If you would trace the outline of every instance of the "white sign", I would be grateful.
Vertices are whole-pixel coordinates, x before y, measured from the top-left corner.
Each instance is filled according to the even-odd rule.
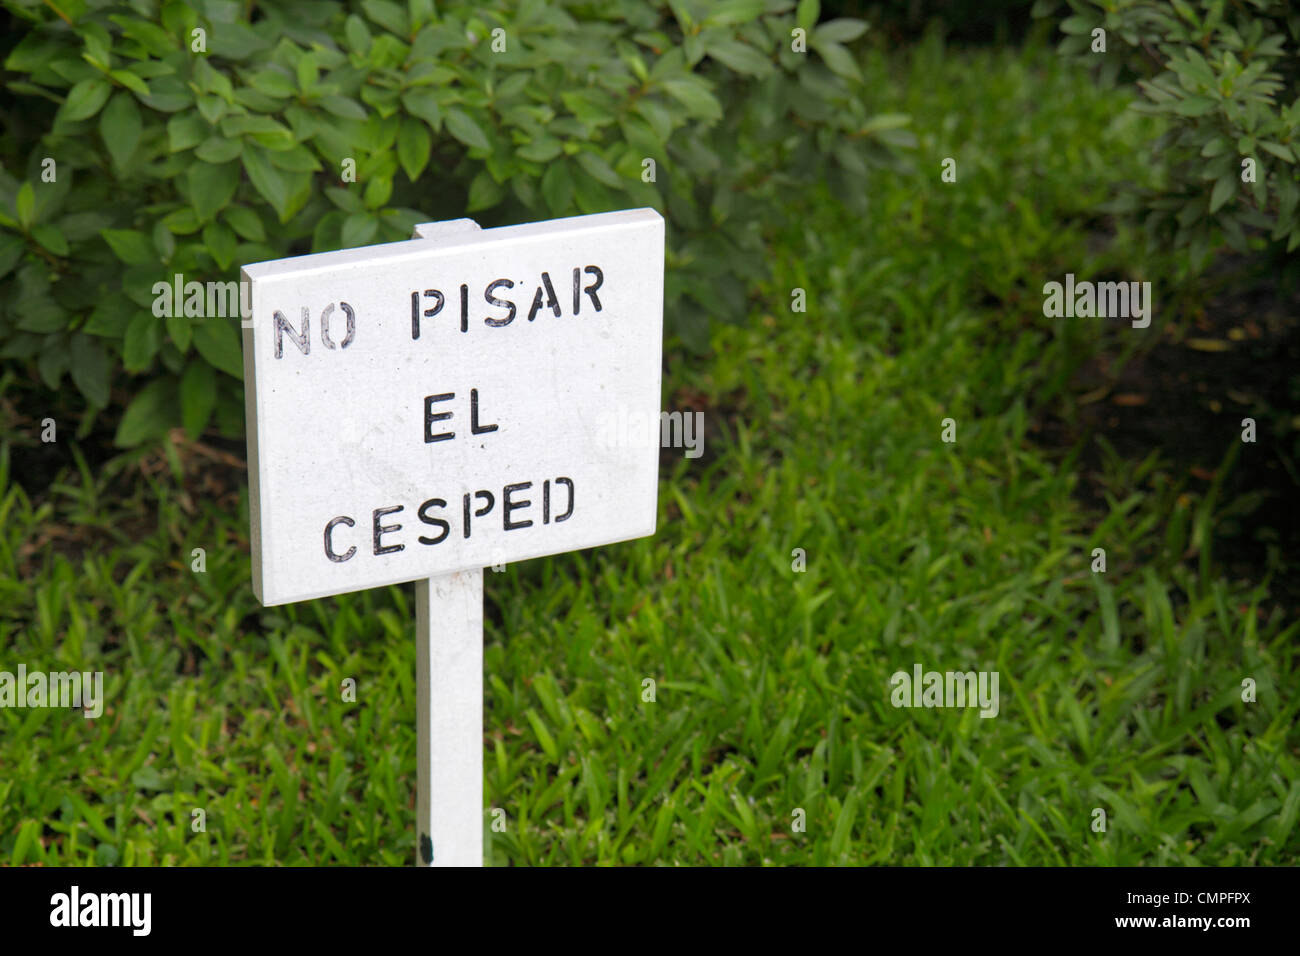
[[[651,535],[656,523],[658,447],[605,440],[601,430],[612,414],[657,420],[660,407],[664,222],[654,209],[637,209],[479,231],[471,222],[445,224],[425,238],[255,264],[242,269],[251,290],[251,314],[244,340],[254,591],[266,606],[476,569]]]

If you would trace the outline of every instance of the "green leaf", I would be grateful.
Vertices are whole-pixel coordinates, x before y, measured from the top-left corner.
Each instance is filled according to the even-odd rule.
[[[398,152],[399,160],[409,179],[414,183],[430,158],[432,138],[428,128],[424,123],[408,118],[403,120],[398,139]]]
[[[100,117],[100,134],[115,166],[119,169],[124,168],[139,144],[143,125],[140,111],[133,96],[127,93],[120,92],[114,95]]]
[[[138,312],[127,327],[123,343],[123,364],[128,372],[141,372],[149,366],[161,345],[163,326],[162,320],[148,312]],[[178,306],[174,302],[173,309]]]
[[[550,164],[542,178],[541,191],[550,213],[557,216],[567,212],[573,199],[573,183],[568,164],[561,160]]]
[[[256,113],[277,113],[288,105],[276,98],[264,94],[245,85],[234,90],[232,94],[236,103],[243,107]]]
[[[1188,46],[1183,51],[1184,55],[1182,59],[1173,58],[1168,66],[1177,73],[1185,89],[1195,89],[1198,85],[1212,90],[1218,85],[1214,72],[1203,56],[1193,47]]]
[[[58,256],[67,256],[69,251],[66,239],[62,231],[56,226],[49,224],[41,224],[33,227],[31,231],[32,236],[39,242],[41,246]]]
[[[338,95],[331,95],[320,98],[320,105],[326,111],[340,118],[361,121],[365,121],[368,117],[366,110],[354,100]]]
[[[10,866],[21,866],[30,859],[32,863],[45,864],[44,852],[39,838],[42,828],[40,823],[36,820],[28,820],[18,825],[11,853],[8,862]]]
[[[385,28],[394,34],[406,39],[410,39],[410,26],[406,12],[402,7],[390,0],[362,0],[362,8],[371,21]]]
[[[858,792],[851,792],[838,812],[834,829],[831,838],[829,848],[831,860],[836,862],[849,847],[857,808]]]
[[[1300,781],[1292,781],[1290,788],[1274,823],[1272,835],[1275,843],[1279,846],[1284,846],[1300,814]]]
[[[1200,154],[1202,157],[1209,158],[1220,155],[1228,151],[1231,145],[1227,139],[1222,136],[1218,136],[1207,141],[1201,150]]]
[[[93,77],[76,83],[71,89],[58,115],[58,121],[74,122],[86,119],[96,114],[103,106],[108,99],[111,92],[111,85],[101,77]]]
[[[408,4],[410,18],[409,27],[410,31],[417,31],[423,26],[434,19],[434,5],[433,0],[409,0]]]
[[[408,113],[425,120],[436,131],[440,130],[443,118],[436,91],[426,88],[418,88],[407,92],[402,95],[402,103]]]
[[[343,222],[341,234],[341,243],[344,248],[352,248],[369,243],[377,233],[379,226],[379,220],[367,212],[360,212],[348,216]]]
[[[117,257],[128,265],[140,265],[158,262],[158,254],[151,241],[145,233],[137,230],[113,229],[101,229],[100,233]]]
[[[169,378],[160,378],[149,383],[134,398],[121,419],[115,438],[115,444],[119,447],[132,447],[150,439],[162,437],[173,424],[176,407],[175,382]]]
[[[156,291],[159,285],[166,285],[169,289],[173,289],[176,272],[172,269],[160,268],[160,263],[156,261],[146,264],[131,266],[120,272],[120,278],[115,273],[107,278],[115,285],[120,281],[121,289],[127,303],[151,312],[159,305],[165,304],[165,298],[163,293]],[[136,309],[131,308],[132,315]]]
[[[291,132],[287,130],[279,130],[274,132],[262,132],[251,134],[248,139],[271,152],[284,152],[296,148],[296,143]]]
[[[467,114],[457,108],[449,108],[446,114],[445,121],[448,132],[467,147],[490,151],[491,144],[481,127]]]
[[[365,209],[373,211],[385,206],[391,196],[394,181],[389,176],[373,176],[366,185],[363,196]]]
[[[318,58],[314,52],[299,56],[295,66],[295,71],[299,89],[306,94],[310,94],[316,87],[319,77],[319,63]]]
[[[243,148],[243,141],[238,138],[228,138],[217,135],[213,135],[204,141],[195,151],[195,157],[203,162],[216,165],[228,163],[239,157]]]
[[[50,62],[62,50],[60,39],[44,31],[30,30],[25,33],[4,62],[5,69],[17,73],[31,73]]]
[[[98,236],[99,229],[112,226],[113,215],[102,209],[90,209],[80,212],[67,213],[59,218],[59,225],[69,242],[82,242]]]
[[[21,258],[25,250],[25,243],[21,237],[6,233],[0,233],[0,277],[5,276],[17,263]]]
[[[720,0],[709,5],[707,19],[703,21],[702,27],[732,25],[746,23],[756,20],[762,15],[767,5],[765,0]]]
[[[182,376],[180,384],[180,395],[182,422],[190,439],[197,439],[209,421],[217,399],[217,381],[215,372],[211,365],[204,361],[192,360],[187,366]]]
[[[539,138],[519,148],[516,153],[519,157],[532,162],[548,162],[556,157],[561,153],[563,144],[560,140],[548,135],[541,135]]]
[[[797,25],[807,31],[813,28],[820,16],[820,0],[800,0],[797,7],[796,20]]]
[[[595,129],[614,121],[615,102],[612,96],[607,93],[588,88],[583,90],[563,92],[560,97],[565,106],[571,111],[579,123]],[[703,47],[700,43],[700,55],[703,56]]]
[[[313,252],[332,251],[341,247],[341,224],[345,217],[344,213],[338,210],[333,210],[320,217],[313,232],[311,249]]]
[[[368,52],[371,44],[371,35],[363,20],[355,14],[350,14],[345,21],[345,35],[352,50],[363,56]]]
[[[109,295],[101,299],[82,330],[88,334],[99,335],[115,339],[122,339],[130,321],[134,317],[135,310],[130,300],[122,296]]]
[[[862,126],[861,133],[866,134],[907,126],[911,121],[911,117],[907,114],[886,113],[875,115]]]
[[[504,188],[493,179],[486,169],[480,170],[471,183],[467,203],[467,211],[475,211],[491,208],[500,203],[505,194]]]
[[[282,223],[288,219],[291,194],[288,175],[276,169],[260,149],[250,147],[245,149],[242,155],[243,166],[257,192],[272,205]]]
[[[888,145],[903,148],[915,148],[918,143],[917,137],[912,131],[905,129],[892,128],[878,131],[875,136],[879,141]]]
[[[768,56],[746,44],[730,40],[723,40],[711,44],[707,50],[708,55],[736,72],[748,75],[761,76],[772,70],[772,64]]]
[[[857,80],[862,79],[859,69],[848,49],[838,43],[818,41],[815,32],[811,42],[828,68],[838,75]]]
[[[1217,105],[1213,100],[1203,97],[1191,97],[1178,101],[1174,107],[1174,111],[1181,116],[1196,117],[1204,115],[1214,110]]]
[[[160,222],[170,231],[179,235],[188,235],[198,231],[201,225],[196,213],[192,208],[185,206],[168,213]]]
[[[24,230],[28,230],[33,222],[35,207],[35,195],[34,190],[30,182],[24,182],[19,188],[16,199],[16,211],[19,222]]]
[[[203,228],[203,242],[221,270],[228,270],[233,262],[236,251],[237,242],[234,232],[227,226],[213,219]]]
[[[664,80],[661,85],[665,92],[684,105],[690,116],[710,121],[720,119],[722,115],[722,106],[702,80],[694,77],[681,77]]]
[[[354,191],[338,187],[330,186],[325,189],[326,196],[340,209],[348,213],[365,211],[365,205]]]
[[[188,351],[192,340],[193,328],[191,321],[180,309],[174,308],[171,314],[165,317],[164,322],[168,337],[182,354]]]
[[[1266,151],[1290,164],[1294,164],[1296,160],[1291,148],[1281,144],[1263,140],[1259,140],[1258,145]]]
[[[196,103],[199,113],[209,124],[214,125],[220,121],[227,111],[227,104],[219,97],[207,94],[198,96]]]
[[[107,29],[100,23],[84,24],[79,32],[80,38],[86,47],[82,53],[82,58],[101,70],[107,70],[112,60],[111,49],[113,38]]]
[[[850,18],[836,18],[819,25],[813,32],[813,38],[814,42],[846,43],[858,38],[866,32],[868,25],[866,21]]]
[[[194,102],[194,93],[175,76],[162,76],[153,81],[150,95],[144,99],[145,104],[152,109],[162,112],[173,113],[191,106]]]
[[[269,135],[287,140],[290,147],[295,142],[290,129],[269,116],[258,114],[233,114],[226,117],[221,121],[220,128],[222,134],[231,138],[250,135]]]
[[[203,141],[210,131],[210,127],[199,115],[192,113],[178,113],[169,120],[167,124],[168,147],[170,152],[177,153],[193,147]]]
[[[150,97],[150,89],[146,82],[134,73],[128,70],[111,70],[109,76],[127,89],[142,97]]]
[[[234,163],[217,165],[201,161],[194,161],[187,170],[186,177],[190,201],[200,221],[206,222],[227,205],[233,197],[239,182],[239,166]],[[244,156],[247,169],[247,149]]]
[[[617,189],[625,186],[626,182],[612,169],[604,158],[593,152],[585,150],[574,156],[576,162],[588,174],[602,183]]]
[[[1089,16],[1076,15],[1065,18],[1060,25],[1061,31],[1071,36],[1085,35],[1090,34],[1092,29],[1100,24],[1095,17]]]
[[[72,337],[70,350],[71,358],[70,371],[73,382],[85,397],[95,406],[101,408],[107,406],[109,399],[109,361],[101,342],[85,334],[79,333]]]
[[[54,301],[46,298],[24,308],[20,314],[21,318],[17,325],[20,330],[41,333],[47,333],[61,331],[67,323],[67,316]]]
[[[1210,213],[1214,213],[1231,199],[1236,191],[1237,176],[1235,172],[1229,172],[1217,180],[1212,190],[1209,209]]]
[[[108,19],[120,26],[124,35],[138,42],[147,49],[149,53],[156,57],[163,57],[177,49],[177,42],[163,29],[154,23],[121,15],[113,14]]]
[[[276,98],[287,98],[295,95],[297,90],[292,79],[284,73],[276,69],[268,68],[255,73],[249,80],[249,86],[261,93]]]
[[[249,241],[260,242],[265,240],[266,236],[262,221],[254,211],[246,206],[236,205],[224,209],[223,218],[239,236]]]
[[[239,380],[243,380],[243,364],[242,351],[235,327],[226,320],[218,318],[210,318],[198,323],[194,335],[194,345],[200,355],[216,368]]]
[[[580,211],[585,214],[591,214],[608,211],[617,207],[617,202],[614,197],[604,185],[592,177],[586,176],[578,176],[574,181],[574,194],[576,203]]]
[[[322,167],[320,161],[304,146],[296,145],[287,150],[276,150],[271,152],[268,157],[271,163],[277,168],[294,172],[315,172],[320,171]]]

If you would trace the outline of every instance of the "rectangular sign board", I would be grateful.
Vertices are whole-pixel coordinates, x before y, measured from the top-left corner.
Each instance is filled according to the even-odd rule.
[[[528,559],[651,535],[656,525],[658,444],[618,440],[609,418],[659,420],[665,223],[654,209],[638,209],[451,234],[254,264],[242,268],[251,293],[244,343],[253,584],[260,602],[269,606]]]

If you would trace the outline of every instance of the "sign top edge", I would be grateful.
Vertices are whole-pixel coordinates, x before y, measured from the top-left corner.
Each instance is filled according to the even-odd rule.
[[[455,234],[444,239],[411,239],[251,263],[240,267],[244,277],[249,280],[270,278],[291,273],[300,274],[327,270],[378,258],[391,260],[409,256],[427,255],[430,250],[447,251],[489,245],[505,240],[538,238],[553,234],[571,236],[612,226],[631,226],[664,221],[659,212],[651,207],[637,208],[503,226]]]

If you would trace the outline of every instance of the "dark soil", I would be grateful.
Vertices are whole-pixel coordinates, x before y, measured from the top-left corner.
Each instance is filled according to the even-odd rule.
[[[1216,515],[1235,502],[1240,513],[1214,521],[1212,553],[1216,570],[1234,579],[1258,581],[1266,574],[1271,547],[1275,566],[1293,564],[1300,547],[1300,293],[1286,289],[1277,275],[1224,283],[1224,290],[1181,317],[1157,310],[1153,322],[1164,324],[1157,345],[1119,365],[1117,345],[1077,368],[1070,386],[1073,408],[1062,413],[1048,409],[1031,430],[1039,443],[1064,450],[1080,445],[1078,498],[1092,510],[1107,509],[1101,474],[1103,437],[1123,458],[1141,460],[1158,449],[1162,463],[1160,471],[1193,495],[1206,495],[1235,442],[1238,453],[1229,463],[1217,500]],[[1300,597],[1300,569],[1275,575],[1271,594],[1293,612]],[[1242,442],[1243,418],[1256,420],[1256,442]]]

